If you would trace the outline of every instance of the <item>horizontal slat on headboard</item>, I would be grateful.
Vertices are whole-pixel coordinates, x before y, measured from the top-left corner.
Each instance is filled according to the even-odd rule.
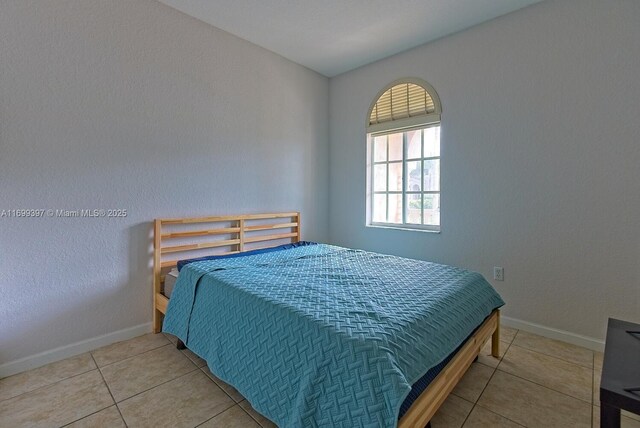
[[[182,232],[164,233],[161,235],[161,239],[181,238],[186,237],[202,236],[233,233],[241,231],[239,227],[232,227],[228,228],[212,229]]]
[[[172,224],[207,223],[212,222],[218,222],[244,220],[258,220],[293,217],[298,217],[300,213],[294,212],[289,212],[287,213],[255,214],[251,214],[231,216],[216,216],[206,217],[184,218],[175,218],[159,219],[164,225]]]

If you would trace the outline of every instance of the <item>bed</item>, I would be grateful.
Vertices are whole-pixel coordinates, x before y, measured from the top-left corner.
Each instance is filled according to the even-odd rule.
[[[378,426],[421,427],[427,424],[478,354],[488,338],[492,339],[492,354],[497,357],[499,342],[499,310],[502,300],[481,275],[447,266],[332,246],[301,241],[299,212],[270,214],[193,218],[159,219],[154,222],[154,332],[160,332],[165,314],[164,330],[177,336],[193,351],[205,359],[214,374],[236,387],[259,411],[283,426]],[[163,279],[185,257],[193,261],[183,266],[170,299],[163,292]],[[197,252],[216,253],[214,258],[200,258]]]

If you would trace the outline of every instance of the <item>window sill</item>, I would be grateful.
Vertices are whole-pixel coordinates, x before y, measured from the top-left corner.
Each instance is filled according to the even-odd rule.
[[[366,224],[365,226],[368,228],[386,229],[406,231],[413,232],[419,232],[436,234],[440,234],[442,230],[438,230],[423,228],[397,225],[375,224]]]

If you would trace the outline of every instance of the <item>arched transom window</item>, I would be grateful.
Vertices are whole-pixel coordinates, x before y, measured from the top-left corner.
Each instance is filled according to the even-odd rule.
[[[436,231],[440,231],[440,134],[441,106],[439,98],[432,86],[420,79],[406,79],[394,82],[379,93],[370,107],[367,118],[367,224],[373,226],[386,226]]]

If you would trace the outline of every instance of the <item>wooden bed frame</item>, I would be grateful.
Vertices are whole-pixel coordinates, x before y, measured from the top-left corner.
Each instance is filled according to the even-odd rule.
[[[153,333],[159,333],[169,300],[161,291],[167,271],[176,266],[177,260],[211,254],[233,254],[260,248],[265,248],[286,243],[301,241],[300,216],[299,212],[285,212],[281,213],[187,218],[170,218],[154,220],[153,283]],[[438,375],[415,401],[398,423],[399,428],[425,427],[477,357],[485,343],[491,338],[491,352],[494,357],[499,357],[500,333],[500,310],[494,310]]]

